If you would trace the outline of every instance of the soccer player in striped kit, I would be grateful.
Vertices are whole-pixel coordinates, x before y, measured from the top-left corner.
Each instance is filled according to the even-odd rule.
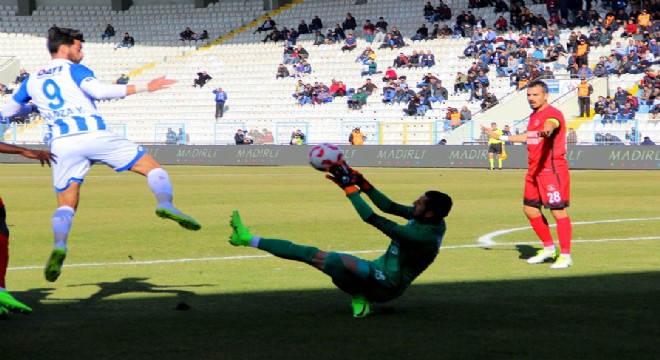
[[[94,163],[104,163],[119,172],[129,170],[147,177],[148,185],[157,198],[156,214],[160,217],[173,220],[188,230],[197,230],[202,227],[196,220],[176,209],[172,204],[173,196],[172,186],[168,174],[157,161],[140,146],[107,130],[103,118],[96,108],[94,101],[121,98],[141,92],[163,90],[177,81],[162,76],[144,84],[130,85],[107,84],[98,80],[90,69],[80,64],[84,55],[82,50],[83,34],[77,30],[54,27],[49,30],[47,44],[52,60],[48,65],[29,77],[2,109],[3,117],[13,116],[24,111],[31,100],[47,123],[52,136],[50,144],[51,150],[57,157],[57,162],[53,166],[53,180],[58,206],[52,217],[52,226],[54,237],[54,247],[45,269],[45,276],[48,281],[56,281],[61,272],[62,265],[67,253],[67,239],[79,200],[79,192],[86,173]]]

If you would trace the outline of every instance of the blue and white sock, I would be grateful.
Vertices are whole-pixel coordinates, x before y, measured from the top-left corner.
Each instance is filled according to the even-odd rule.
[[[159,206],[168,207],[172,207],[173,191],[171,183],[169,177],[168,173],[162,168],[157,168],[152,170],[147,174],[147,178],[148,184],[151,190],[155,195]]]
[[[72,223],[72,219],[75,213],[74,209],[68,206],[60,206],[54,213],[51,220],[54,238],[54,247],[62,249],[66,251],[67,249],[67,240],[70,230]]]

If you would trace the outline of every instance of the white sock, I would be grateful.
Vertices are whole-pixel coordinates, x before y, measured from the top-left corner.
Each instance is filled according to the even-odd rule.
[[[569,254],[565,254],[563,253],[560,255],[568,259],[569,260],[571,259],[571,255]]]
[[[548,252],[554,252],[556,248],[555,245],[553,245],[549,247],[544,247],[544,250]]]
[[[162,168],[156,168],[147,173],[147,178],[148,184],[151,190],[156,196],[157,201],[159,206],[165,206],[170,207],[172,206],[173,192],[172,186],[169,177],[168,173]]]
[[[72,219],[75,213],[74,209],[68,206],[60,206],[54,213],[51,220],[54,238],[54,248],[60,248],[66,251],[67,249],[67,240],[70,230],[72,222]]]
[[[256,248],[258,248],[259,243],[261,239],[261,237],[257,236],[253,236],[253,238],[251,240],[250,246]]]

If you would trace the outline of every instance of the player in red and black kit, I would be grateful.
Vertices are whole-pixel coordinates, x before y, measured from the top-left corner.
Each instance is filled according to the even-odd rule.
[[[485,131],[490,135],[503,141],[520,142],[526,142],[528,151],[528,171],[525,178],[524,201],[524,213],[528,218],[532,227],[544,245],[544,249],[539,250],[536,255],[526,260],[530,264],[539,264],[549,260],[554,260],[553,269],[561,269],[570,267],[572,263],[570,252],[572,233],[572,224],[567,211],[570,200],[570,183],[568,163],[565,157],[566,151],[566,125],[562,112],[548,104],[548,88],[544,82],[537,80],[529,83],[527,90],[527,96],[528,102],[533,111],[530,117],[526,133],[507,136],[501,136],[484,127]],[[541,211],[541,206],[548,208],[556,221],[559,244],[560,250],[556,248],[549,228],[547,220]]]
[[[0,319],[5,317],[10,313],[18,313],[29,314],[33,309],[15,299],[5,288],[5,276],[7,271],[9,256],[9,231],[6,222],[6,212],[4,204],[0,197]],[[40,160],[42,167],[45,163],[50,167],[50,162],[54,160],[54,156],[50,151],[33,150],[1,142],[0,143],[0,153],[13,154],[19,154],[27,158]]]

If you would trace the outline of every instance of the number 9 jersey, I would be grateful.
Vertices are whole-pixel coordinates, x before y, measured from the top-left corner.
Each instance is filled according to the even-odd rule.
[[[118,98],[126,96],[126,85],[105,84],[96,79],[93,72],[85,66],[63,59],[53,59],[47,66],[28,78],[14,95],[13,99],[16,104],[5,108],[5,112],[9,109],[17,113],[21,105],[27,105],[31,100],[47,123],[53,139],[64,136],[92,131],[105,130],[106,126],[96,107],[95,100],[100,100]],[[12,114],[2,114],[6,116]]]

